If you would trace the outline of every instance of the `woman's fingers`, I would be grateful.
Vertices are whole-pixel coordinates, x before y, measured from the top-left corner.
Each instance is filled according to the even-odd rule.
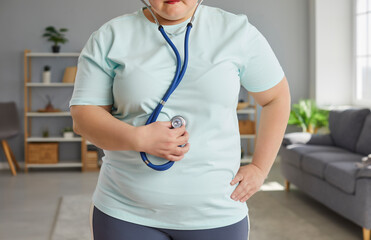
[[[189,139],[189,134],[186,130],[183,135],[179,136],[176,141],[177,145],[182,145],[187,143]]]
[[[172,156],[184,156],[184,154],[185,154],[189,151],[190,145],[189,143],[185,143],[187,144],[183,147],[179,147],[179,146],[177,147],[172,151],[171,152],[169,155]]]
[[[171,161],[175,161],[173,162],[178,161],[179,161],[185,156],[183,155],[179,156],[171,155],[168,157],[167,156],[167,160]]]
[[[189,133],[185,129],[184,125],[179,128],[172,128],[170,120],[163,122],[155,122],[145,126],[147,129],[147,135],[146,139],[148,139],[146,146],[146,153],[153,155],[172,161],[180,161],[189,150],[189,145],[188,141],[189,137]],[[179,146],[184,145],[184,148]]]

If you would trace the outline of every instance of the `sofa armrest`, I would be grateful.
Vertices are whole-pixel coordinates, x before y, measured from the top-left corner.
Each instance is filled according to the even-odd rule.
[[[314,145],[321,145],[334,146],[334,143],[330,134],[313,134],[310,139],[307,143],[307,144]]]
[[[356,188],[356,192],[357,202],[360,203],[356,206],[357,214],[360,216],[361,220],[360,222],[363,228],[371,229],[371,179],[367,178],[362,178],[357,180]]]
[[[360,169],[359,170],[357,173],[357,178],[371,178],[371,166],[367,166],[369,167],[365,167]]]

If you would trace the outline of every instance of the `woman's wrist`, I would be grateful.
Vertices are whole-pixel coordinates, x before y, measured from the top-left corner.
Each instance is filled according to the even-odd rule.
[[[133,132],[132,139],[133,144],[132,147],[134,151],[139,152],[143,152],[143,140],[145,139],[143,133],[144,135],[144,127],[146,126],[140,126],[138,127],[134,127]]]

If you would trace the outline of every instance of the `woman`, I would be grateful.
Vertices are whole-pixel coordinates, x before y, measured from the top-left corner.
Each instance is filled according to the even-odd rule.
[[[172,50],[158,30],[155,20],[147,7],[134,13],[122,15],[107,22],[91,35],[80,55],[74,91],[70,104],[74,125],[74,131],[105,151],[97,186],[92,198],[91,223],[95,240],[167,239],[182,240],[214,239],[243,240],[248,239],[249,225],[248,210],[246,202],[260,187],[267,176],[278,151],[288,120],[290,101],[289,88],[283,71],[267,41],[254,26],[249,23],[246,15],[236,15],[220,9],[201,5],[196,12],[197,0],[149,0],[152,11],[182,56],[186,25],[195,13],[189,40],[189,64],[183,79],[169,99],[154,123],[144,125],[173,80],[177,61]],[[262,108],[254,155],[251,164],[240,167],[240,140],[236,108],[241,84]],[[175,161],[174,165],[166,171],[155,171],[143,163],[139,152],[145,152],[152,163],[161,164],[167,161]],[[181,114],[186,120],[186,127],[172,128],[170,118]]]

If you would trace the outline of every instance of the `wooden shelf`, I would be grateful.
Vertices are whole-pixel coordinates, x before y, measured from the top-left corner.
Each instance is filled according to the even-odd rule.
[[[71,116],[71,113],[69,112],[27,112],[26,116],[29,117],[60,117]]]
[[[81,142],[82,140],[82,138],[80,137],[69,138],[59,137],[45,137],[47,138],[41,137],[29,137],[28,139],[27,137],[27,142]]]
[[[252,156],[250,155],[246,156],[245,156],[241,159],[241,163],[243,164],[250,163],[252,162]]]
[[[25,84],[27,85],[25,86],[30,87],[73,87],[74,85],[74,83],[48,83],[34,82],[30,82]]]
[[[30,168],[61,168],[78,167],[82,167],[82,163],[77,161],[81,161],[79,160],[69,160],[71,161],[62,162],[51,164],[33,164],[31,163],[27,164],[27,167]]]
[[[248,108],[237,110],[237,114],[254,114],[256,113],[256,109],[251,107],[252,108]]]
[[[79,57],[80,53],[75,52],[55,53],[37,52],[28,52],[30,53],[26,53],[26,57]]]
[[[255,138],[255,134],[244,134],[240,135],[241,139],[254,139]]]

